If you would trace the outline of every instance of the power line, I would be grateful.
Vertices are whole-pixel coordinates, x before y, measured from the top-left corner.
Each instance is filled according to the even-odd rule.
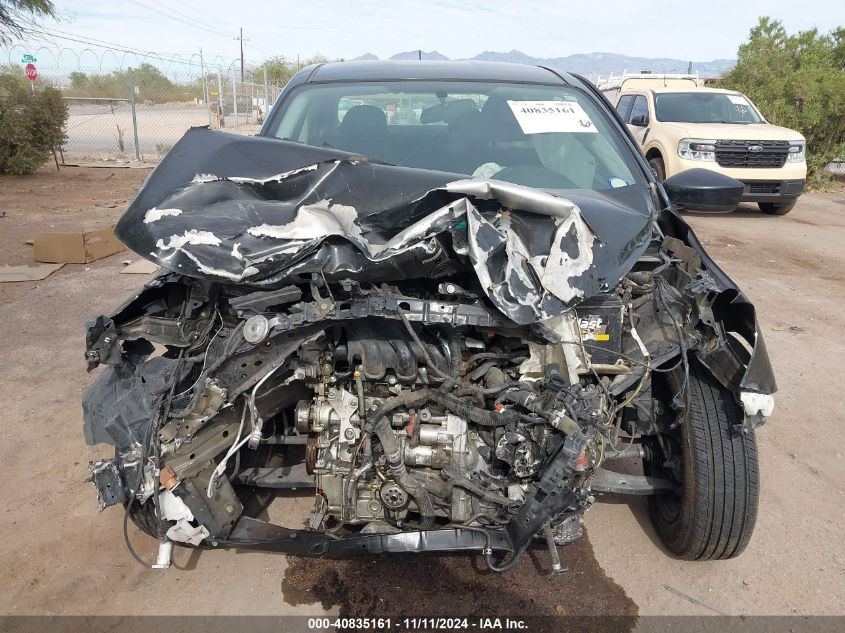
[[[61,31],[51,31],[47,29],[41,28],[37,30],[30,28],[24,30],[29,35],[44,40],[51,38],[55,38],[100,48],[104,48],[120,52],[152,58],[163,62],[176,63],[192,66],[201,66],[201,64],[187,60],[177,60],[172,58],[167,58],[151,51],[147,51],[92,38],[85,36],[78,36],[71,34],[66,34]],[[183,56],[178,54],[174,54],[174,58],[176,55]],[[55,41],[54,44],[58,45]]]
[[[190,60],[197,53],[184,54],[174,53],[169,57],[155,52],[92,37],[71,33],[55,28],[48,28],[34,21],[24,20],[28,25],[23,30],[25,35],[30,39],[39,40],[50,43],[57,48],[61,48],[61,44],[55,40],[61,40],[99,48],[107,49],[117,52],[154,59],[166,63],[176,63],[188,66],[202,67],[204,65]],[[244,57],[241,62],[243,71],[243,65],[247,61]],[[178,56],[188,59],[173,59]],[[251,64],[258,64],[254,61],[250,61]],[[251,41],[248,37],[243,41]]]
[[[190,15],[163,4],[158,0],[144,0],[147,2],[151,2],[156,5],[169,12],[186,18],[196,24],[207,28],[212,32],[214,32],[223,37],[230,37],[230,34],[220,30],[216,27],[204,21],[199,19],[194,15]]]
[[[277,55],[279,53],[268,50],[268,48],[259,45],[255,40],[251,40],[253,48],[269,56]],[[182,5],[195,11],[199,11],[202,10],[194,4],[185,0],[182,0]],[[168,10],[180,14],[193,20],[196,20],[195,16],[190,16],[174,9],[168,7]],[[161,6],[160,0],[145,0],[151,2]],[[197,20],[203,24],[209,25],[208,23]],[[230,34],[226,34],[227,38]]]
[[[201,25],[199,22],[192,22],[153,6],[144,3],[139,0],[133,0],[133,3],[143,8],[154,12],[162,16],[170,19],[184,25],[222,37],[230,37],[230,35],[218,30]],[[167,11],[171,11],[168,7]]]

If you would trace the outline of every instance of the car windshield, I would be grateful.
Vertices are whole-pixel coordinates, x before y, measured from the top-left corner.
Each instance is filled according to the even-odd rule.
[[[665,93],[655,95],[655,112],[657,120],[665,122],[708,123],[726,123],[747,124],[764,122],[748,99],[742,95],[738,94],[706,92],[684,92],[682,93]]]
[[[274,136],[321,147],[329,147],[364,155],[391,164],[497,179],[537,188],[606,190],[642,182],[633,156],[616,127],[587,94],[573,87],[500,83],[437,81],[391,81],[346,83],[304,84],[287,96],[269,129]]]

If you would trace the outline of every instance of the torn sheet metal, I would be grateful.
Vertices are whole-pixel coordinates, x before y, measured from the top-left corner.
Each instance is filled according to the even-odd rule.
[[[528,323],[560,314],[571,306],[616,284],[648,245],[652,217],[641,197],[629,204],[601,196],[584,196],[582,202],[516,184],[367,162],[352,154],[268,138],[233,136],[196,127],[185,135],[148,179],[117,226],[116,233],[131,249],[165,268],[191,276],[270,289],[283,286],[295,278],[320,273],[328,279],[352,279],[363,283],[439,277],[472,268],[488,298],[502,313],[518,323]]]

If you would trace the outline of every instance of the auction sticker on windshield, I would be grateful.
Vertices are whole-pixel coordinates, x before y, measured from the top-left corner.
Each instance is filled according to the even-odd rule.
[[[581,132],[596,133],[597,131],[594,124],[580,104],[575,101],[513,101],[509,100],[508,103],[524,134],[533,134],[563,132]]]
[[[727,97],[734,105],[745,106],[750,105],[746,98],[740,95],[734,95],[728,94]]]

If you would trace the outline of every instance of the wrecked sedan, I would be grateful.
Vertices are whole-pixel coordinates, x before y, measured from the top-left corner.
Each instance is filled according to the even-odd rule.
[[[538,67],[491,63],[351,63],[307,67],[286,86],[258,136],[245,138],[200,128],[190,129],[150,176],[115,229],[126,246],[165,269],[129,302],[86,325],[87,369],[105,365],[83,398],[86,442],[114,445],[115,457],[90,464],[101,506],[122,506],[125,535],[129,520],[160,542],[157,566],[168,566],[172,544],[268,549],[298,555],[340,555],[458,550],[482,554],[490,570],[507,571],[531,545],[548,546],[557,567],[557,547],[581,536],[584,512],[605,492],[647,496],[657,534],[682,559],[726,559],[742,553],[754,528],[758,497],[756,429],[771,414],[775,383],[752,304],[710,259],[677,210],[734,208],[743,185],[713,172],[690,170],[658,184],[617,114],[585,79]],[[288,489],[313,498],[313,510],[280,526],[257,518],[272,493]]]

